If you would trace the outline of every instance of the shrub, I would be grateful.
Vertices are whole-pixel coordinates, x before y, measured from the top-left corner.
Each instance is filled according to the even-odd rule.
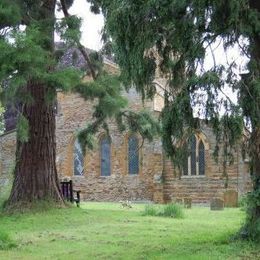
[[[16,245],[14,242],[6,232],[0,230],[0,250],[4,250],[9,249],[17,246]]]
[[[163,212],[162,210],[161,215],[165,217],[182,218],[184,217],[183,209],[181,205],[180,204],[172,203],[170,204],[168,204],[163,207]]]
[[[173,204],[161,205],[163,206],[151,205],[146,205],[144,211],[142,215],[145,216],[159,216],[168,217],[179,218],[183,218],[184,216],[183,209],[181,205],[172,203]]]

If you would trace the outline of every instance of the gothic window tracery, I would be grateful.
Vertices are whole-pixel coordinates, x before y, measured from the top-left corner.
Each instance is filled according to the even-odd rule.
[[[195,135],[192,135],[189,139],[187,144],[185,148],[186,148],[186,152],[187,156],[184,160],[183,165],[183,174],[184,176],[188,176],[205,175],[205,146],[202,140],[202,139]]]

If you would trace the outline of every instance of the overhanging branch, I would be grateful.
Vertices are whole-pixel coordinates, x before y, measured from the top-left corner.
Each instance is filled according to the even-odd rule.
[[[96,80],[97,77],[94,69],[92,65],[88,54],[84,46],[77,40],[76,43],[77,47],[83,56],[90,70],[93,80]],[[66,19],[70,17],[70,15],[67,9],[66,5],[65,0],[60,0],[61,5],[63,13]]]

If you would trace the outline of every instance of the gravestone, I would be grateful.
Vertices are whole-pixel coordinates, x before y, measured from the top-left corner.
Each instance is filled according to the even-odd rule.
[[[225,207],[237,207],[238,205],[238,192],[234,190],[227,190],[224,194],[224,203]]]
[[[213,198],[210,202],[210,209],[213,210],[223,210],[224,208],[224,201],[221,199],[217,198]]]
[[[191,208],[192,200],[191,198],[185,198],[183,199],[184,207],[190,209]]]

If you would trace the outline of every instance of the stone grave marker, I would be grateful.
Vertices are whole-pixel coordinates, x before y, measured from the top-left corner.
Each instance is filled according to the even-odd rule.
[[[217,198],[213,198],[210,202],[210,209],[213,210],[223,210],[224,208],[224,201],[221,199]]]
[[[224,194],[224,203],[225,207],[237,207],[238,205],[238,192],[234,190],[227,190]]]
[[[185,198],[183,199],[184,207],[190,209],[191,208],[192,200],[191,198]]]

